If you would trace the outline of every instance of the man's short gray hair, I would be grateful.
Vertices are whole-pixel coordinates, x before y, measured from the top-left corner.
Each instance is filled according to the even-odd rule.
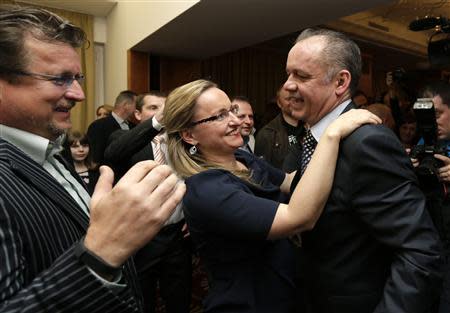
[[[327,77],[330,80],[340,71],[344,69],[349,71],[351,75],[350,90],[352,95],[357,89],[359,81],[361,75],[362,63],[360,50],[356,43],[347,36],[342,33],[328,29],[316,28],[308,28],[301,32],[301,33],[297,38],[295,43],[297,43],[311,37],[318,36],[323,37],[325,45],[319,58],[324,65],[324,66],[328,68]]]

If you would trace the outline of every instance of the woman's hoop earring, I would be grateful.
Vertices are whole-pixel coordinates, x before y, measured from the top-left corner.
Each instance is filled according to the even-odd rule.
[[[189,152],[191,155],[195,155],[197,152],[197,147],[194,145],[189,148]]]

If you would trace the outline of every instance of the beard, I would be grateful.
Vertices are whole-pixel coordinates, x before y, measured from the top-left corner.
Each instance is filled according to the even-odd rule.
[[[47,128],[48,132],[52,135],[53,138],[57,138],[61,136],[62,135],[66,134],[68,132],[69,128],[65,129],[60,128],[55,125],[56,124],[50,123],[49,124]]]

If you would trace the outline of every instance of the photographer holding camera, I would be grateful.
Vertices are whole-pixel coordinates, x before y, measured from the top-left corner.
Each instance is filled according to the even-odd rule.
[[[448,194],[448,184],[450,181],[450,84],[443,82],[436,82],[426,87],[422,95],[431,99],[419,99],[414,105],[414,109],[417,118],[419,129],[423,136],[416,147],[412,150],[410,156],[414,166],[416,167],[421,186],[427,198],[427,207],[440,236],[443,244],[444,261],[445,265],[444,271],[443,284],[439,309],[439,313],[450,312],[450,198]]]

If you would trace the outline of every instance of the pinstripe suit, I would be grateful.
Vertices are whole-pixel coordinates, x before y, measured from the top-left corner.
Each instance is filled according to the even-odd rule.
[[[135,284],[135,270],[130,262],[126,265],[123,276],[130,288],[124,288],[117,290],[108,288],[75,258],[73,251],[74,244],[84,235],[88,226],[88,218],[74,200],[54,178],[41,166],[8,142],[0,138],[0,312],[138,312],[140,307],[139,294]]]

